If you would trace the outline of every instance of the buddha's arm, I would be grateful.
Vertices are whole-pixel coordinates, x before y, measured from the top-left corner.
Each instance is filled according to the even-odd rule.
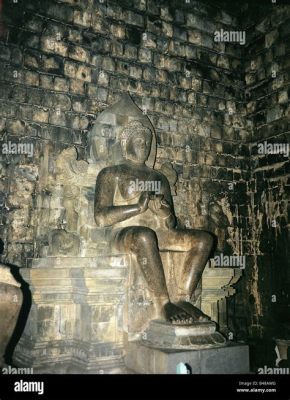
[[[162,175],[162,179],[161,184],[162,189],[161,191],[164,197],[163,198],[168,205],[169,206],[167,209],[167,213],[166,214],[166,209],[164,206],[164,217],[166,225],[169,229],[174,228],[176,225],[176,218],[174,210],[173,202],[171,194],[170,186],[166,177]]]
[[[95,195],[94,212],[95,221],[98,227],[102,227],[111,226],[117,223],[139,214],[143,211],[141,206],[138,204],[119,206],[113,206],[114,186],[114,177],[108,169],[103,169],[99,174],[97,178],[96,185]]]

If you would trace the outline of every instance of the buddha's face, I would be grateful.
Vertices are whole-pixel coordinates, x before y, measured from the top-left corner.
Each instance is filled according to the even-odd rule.
[[[152,136],[150,133],[143,131],[145,132],[138,132],[135,137],[135,135],[132,135],[126,142],[126,147],[125,158],[131,161],[138,163],[145,163],[145,162],[148,158],[150,153],[152,140]]]

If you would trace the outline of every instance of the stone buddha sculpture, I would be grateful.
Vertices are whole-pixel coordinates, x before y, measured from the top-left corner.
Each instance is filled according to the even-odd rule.
[[[22,304],[23,300],[23,296],[20,283],[15,280],[10,270],[7,266],[0,264],[0,333],[0,368],[4,366],[5,363],[4,358],[5,351],[14,331],[18,318]]]
[[[134,266],[136,274],[142,274],[152,295],[156,319],[179,325],[189,325],[195,322],[203,322],[208,321],[208,317],[188,301],[191,297],[199,282],[213,245],[213,238],[210,233],[200,230],[176,228],[176,221],[170,187],[167,178],[159,171],[155,170],[146,164],[151,152],[152,143],[154,139],[153,131],[149,127],[144,125],[140,119],[136,118],[128,121],[119,133],[119,141],[123,158],[118,164],[103,168],[98,175],[96,183],[94,215],[97,227],[109,227],[108,239],[111,250],[115,252],[131,254],[135,260]],[[163,251],[169,251],[183,253],[182,261],[174,267],[179,269],[180,282],[178,282],[180,296],[180,301],[174,303],[170,301],[162,261],[159,253]]]

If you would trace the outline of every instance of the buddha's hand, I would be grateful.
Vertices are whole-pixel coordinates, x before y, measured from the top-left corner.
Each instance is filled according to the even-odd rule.
[[[165,218],[171,215],[171,209],[169,203],[165,200],[163,195],[153,195],[155,196],[151,196],[149,204],[149,209],[156,214],[162,216],[160,217]]]
[[[141,213],[145,212],[148,208],[148,206],[150,198],[150,194],[147,192],[143,192],[140,197],[138,203],[140,213]]]

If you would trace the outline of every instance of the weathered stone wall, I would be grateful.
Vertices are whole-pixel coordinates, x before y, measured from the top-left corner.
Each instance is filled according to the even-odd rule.
[[[214,43],[213,32],[218,29],[233,29],[238,22],[217,7],[195,2],[184,3],[145,1],[105,1],[97,0],[42,2],[30,1],[6,4],[4,8],[4,22],[6,29],[1,47],[1,68],[4,73],[1,79],[1,126],[5,141],[20,139],[36,143],[34,157],[8,155],[3,167],[8,166],[6,178],[2,182],[4,211],[2,232],[6,245],[5,260],[23,266],[25,257],[35,255],[33,215],[34,201],[39,190],[43,190],[43,171],[39,170],[40,160],[57,153],[65,146],[75,144],[79,150],[84,148],[87,134],[98,112],[114,102],[120,92],[128,91],[136,102],[150,117],[156,129],[158,140],[157,166],[168,160],[172,162],[179,175],[176,211],[182,224],[213,230],[219,238],[219,248],[224,251],[229,238],[229,251],[239,251],[240,243],[239,225],[244,223],[242,214],[235,222],[229,208],[231,203],[235,205],[234,214],[245,193],[248,164],[244,160],[245,147],[239,144],[248,137],[243,98],[241,67],[241,46],[237,44]],[[226,194],[230,189],[233,193],[229,199]]]
[[[247,43],[245,49],[245,91],[249,123],[253,126],[252,135],[249,141],[251,175],[247,185],[249,229],[243,235],[248,244],[245,252],[247,259],[245,278],[238,283],[239,295],[234,299],[235,305],[233,310],[236,329],[241,334],[244,325],[244,335],[253,339],[253,365],[273,365],[276,357],[274,350],[275,344],[273,338],[289,336],[289,302],[290,286],[289,263],[289,175],[290,158],[288,152],[277,154],[270,154],[270,150],[263,150],[261,144],[289,144],[290,110],[289,106],[290,82],[289,44],[290,32],[290,5],[277,5],[273,4],[260,10],[260,15],[253,20],[253,14],[246,9],[243,22],[247,33]],[[288,322],[288,334],[286,324]]]

